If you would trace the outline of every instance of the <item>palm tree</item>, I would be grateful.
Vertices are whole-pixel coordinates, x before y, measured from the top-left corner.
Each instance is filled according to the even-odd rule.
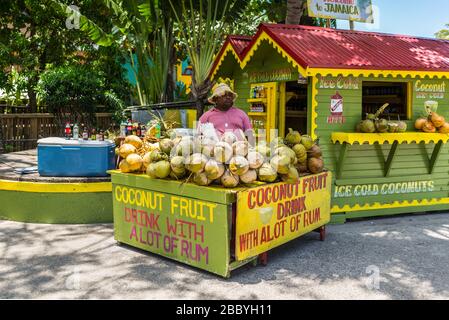
[[[307,1],[305,0],[287,0],[287,5],[286,24],[300,24],[301,19],[303,16],[306,9],[306,5]]]

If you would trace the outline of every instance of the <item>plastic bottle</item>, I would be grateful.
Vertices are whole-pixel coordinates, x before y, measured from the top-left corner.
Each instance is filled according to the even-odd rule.
[[[128,119],[127,126],[127,135],[131,135],[132,133],[133,126],[131,121],[132,120]]]
[[[102,130],[100,130],[100,133],[98,135],[98,141],[104,141],[104,131]]]
[[[88,131],[86,126],[85,128],[84,126],[84,129],[82,135],[83,140],[87,141],[89,137]]]
[[[67,122],[65,128],[65,137],[66,139],[70,139],[71,135],[71,129],[70,124],[71,123]]]
[[[79,138],[79,128],[77,124],[75,123],[74,127],[73,128],[73,139],[78,140]]]
[[[127,123],[124,121],[122,121],[120,125],[120,136],[122,137],[126,137],[127,129]]]

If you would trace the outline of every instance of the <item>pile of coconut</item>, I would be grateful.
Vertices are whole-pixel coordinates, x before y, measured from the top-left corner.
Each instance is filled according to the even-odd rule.
[[[290,129],[285,139],[278,138],[268,143],[260,143],[254,147],[247,142],[239,140],[236,135],[230,132],[225,133],[219,142],[205,137],[196,137],[186,136],[173,139],[164,139],[155,144],[145,145],[140,138],[133,136],[126,137],[124,144],[117,149],[117,154],[124,159],[120,162],[119,169],[124,173],[145,173],[153,178],[189,181],[201,186],[218,185],[228,188],[234,188],[240,185],[248,185],[257,181],[269,183],[280,181],[295,183],[301,175],[316,174],[324,171],[324,164],[321,150],[311,137],[305,135],[301,136],[299,132]]]

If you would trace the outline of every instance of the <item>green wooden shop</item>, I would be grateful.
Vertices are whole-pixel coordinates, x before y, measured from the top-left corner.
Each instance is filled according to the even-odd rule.
[[[239,95],[236,105],[248,113],[256,131],[266,130],[268,138],[276,134],[270,129],[278,129],[281,137],[291,127],[320,141],[327,170],[333,171],[332,196],[332,222],[343,222],[347,219],[364,217],[445,210],[449,209],[449,134],[434,132],[418,132],[415,128],[415,121],[430,107],[440,115],[449,119],[449,41],[406,36],[292,25],[262,24],[253,37],[239,36],[229,36],[217,57],[210,77],[217,81],[229,81]],[[369,113],[373,113],[386,103],[390,104],[382,116],[391,121],[401,121],[407,124],[406,132],[382,133],[356,133],[357,124]]]

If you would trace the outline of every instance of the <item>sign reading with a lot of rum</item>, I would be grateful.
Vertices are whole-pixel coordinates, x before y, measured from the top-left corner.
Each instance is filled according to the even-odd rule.
[[[114,185],[113,189],[114,219],[114,225],[115,237],[117,241],[171,258],[222,275],[226,275],[229,251],[227,235],[224,229],[227,225],[227,206],[166,193],[120,185]]]
[[[373,15],[372,4],[371,0],[308,0],[308,12],[309,16],[328,19],[338,19],[372,23],[374,22]]]
[[[236,243],[236,257],[239,261],[256,256],[314,230],[330,222],[331,172],[325,172],[320,174],[303,177],[294,184],[281,183],[268,185],[239,192],[237,196]]]

